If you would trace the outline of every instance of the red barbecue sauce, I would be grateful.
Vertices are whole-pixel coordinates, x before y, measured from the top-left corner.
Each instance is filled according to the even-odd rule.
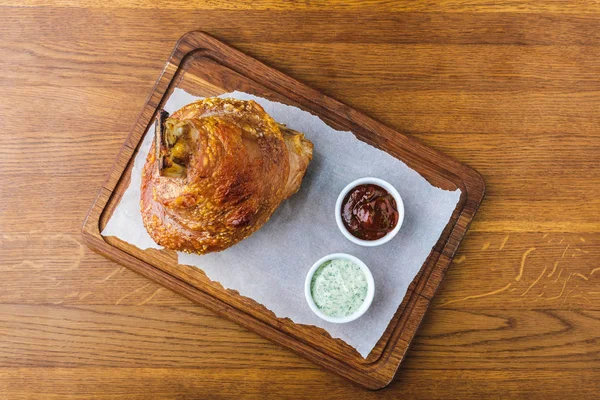
[[[398,222],[399,216],[395,199],[383,188],[377,185],[371,184],[363,184],[357,186],[348,192],[343,201],[341,211],[343,224],[349,232],[356,237],[363,240],[376,240],[381,238],[394,229]]]

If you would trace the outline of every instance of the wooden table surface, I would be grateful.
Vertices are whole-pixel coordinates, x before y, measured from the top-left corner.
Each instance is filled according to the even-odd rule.
[[[251,2],[121,0],[91,1],[0,0],[0,277],[0,399],[49,399],[294,398],[337,398],[478,399],[488,397],[544,399],[597,398],[600,388],[600,7],[597,1],[526,0],[518,1],[465,0],[366,3],[362,1],[334,2],[255,0]],[[395,380],[384,391],[367,391],[87,250],[79,238],[82,221],[178,37],[195,28],[204,30],[268,64],[478,169],[487,181],[487,196]]]

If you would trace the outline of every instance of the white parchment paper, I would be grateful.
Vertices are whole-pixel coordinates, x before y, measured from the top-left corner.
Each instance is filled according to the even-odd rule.
[[[257,101],[275,120],[303,133],[314,145],[314,155],[299,192],[279,206],[268,223],[248,238],[225,251],[201,256],[179,253],[179,263],[202,268],[209,278],[264,305],[278,316],[290,318],[296,323],[319,326],[352,346],[366,358],[380,338],[404,297],[408,286],[426,259],[442,232],[459,200],[461,190],[447,191],[435,187],[401,161],[386,153],[356,139],[352,133],[334,130],[317,117],[297,108],[239,92],[234,92],[220,96]],[[356,256],[365,262],[372,272],[375,282],[375,297],[368,312],[357,320],[346,324],[334,324],[323,321],[312,313],[304,298],[304,283],[307,272],[314,262],[323,256],[335,252],[345,252]],[[359,246],[348,241],[338,230],[334,216],[334,208],[338,194],[350,181],[366,176],[380,177],[396,187],[404,201],[405,217],[401,230],[393,240],[381,246],[371,248]],[[154,136],[154,128],[150,127],[134,163],[130,185],[102,233],[105,236],[115,236],[142,249],[160,248],[148,235],[142,223],[139,203],[140,195],[141,171]],[[171,113],[198,98],[176,88],[164,108]]]

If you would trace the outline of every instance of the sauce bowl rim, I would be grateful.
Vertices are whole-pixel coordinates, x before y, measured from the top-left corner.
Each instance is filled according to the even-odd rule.
[[[370,177],[364,177],[355,180],[346,185],[342,190],[338,196],[335,207],[335,217],[338,228],[347,239],[356,244],[367,247],[372,247],[381,245],[388,242],[396,236],[400,229],[403,223],[405,214],[404,204],[402,198],[396,188],[388,182],[380,178]],[[375,184],[385,189],[393,197],[396,202],[398,213],[398,221],[394,229],[381,238],[374,240],[365,240],[358,238],[348,231],[343,223],[341,211],[343,201],[348,192],[358,186],[363,184]]]
[[[375,287],[374,280],[371,271],[363,261],[352,255],[344,253],[332,253],[321,258],[312,265],[307,274],[305,281],[305,298],[311,310],[319,317],[327,322],[336,323],[345,323],[353,321],[359,318],[369,309],[374,297]],[[311,289],[312,278],[319,267],[326,262],[336,259],[344,259],[352,262],[359,266],[364,274],[367,281],[367,294],[361,306],[353,313],[347,316],[341,317],[335,317],[329,316],[319,310],[312,296]]]

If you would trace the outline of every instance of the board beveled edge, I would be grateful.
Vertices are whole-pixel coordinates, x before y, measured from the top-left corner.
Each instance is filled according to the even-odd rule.
[[[117,158],[107,179],[88,214],[83,226],[82,233],[85,243],[93,250],[130,268],[156,282],[260,334],[273,341],[286,347],[318,364],[370,389],[379,389],[385,387],[392,380],[417,329],[431,301],[432,296],[425,296],[415,290],[404,311],[410,313],[410,318],[418,319],[417,325],[408,332],[402,332],[388,357],[382,357],[374,362],[378,367],[358,370],[336,358],[329,357],[311,346],[300,342],[270,325],[253,317],[249,318],[247,314],[199,290],[193,286],[126,252],[116,248],[107,243],[100,234],[100,217],[124,172],[132,161],[133,153],[137,145],[130,140],[138,128],[145,130],[150,120],[145,112],[154,106],[150,103],[155,100],[157,106],[168,91],[172,79],[184,58],[190,53],[200,48],[218,52],[224,48],[235,53],[243,54],[202,32],[194,31],[186,34],[179,40],[156,84],[148,97],[143,110]],[[420,280],[435,293],[442,278],[432,280],[432,270],[441,269],[442,277],[449,265],[483,197],[485,190],[483,179],[478,172],[424,145],[412,138],[396,133],[400,137],[410,141],[431,152],[436,153],[443,160],[457,166],[461,173],[471,178],[466,180],[461,178],[465,202],[440,253],[430,267],[430,274]],[[352,109],[294,80],[290,77],[268,67],[256,60],[244,55],[248,58],[288,80],[296,82],[317,96],[319,100],[331,102],[346,108],[345,112],[356,117],[364,118],[378,129],[391,129]],[[132,153],[128,156],[122,153],[127,150]],[[171,74],[168,66],[174,67]],[[126,162],[122,162],[123,157],[127,158]]]

